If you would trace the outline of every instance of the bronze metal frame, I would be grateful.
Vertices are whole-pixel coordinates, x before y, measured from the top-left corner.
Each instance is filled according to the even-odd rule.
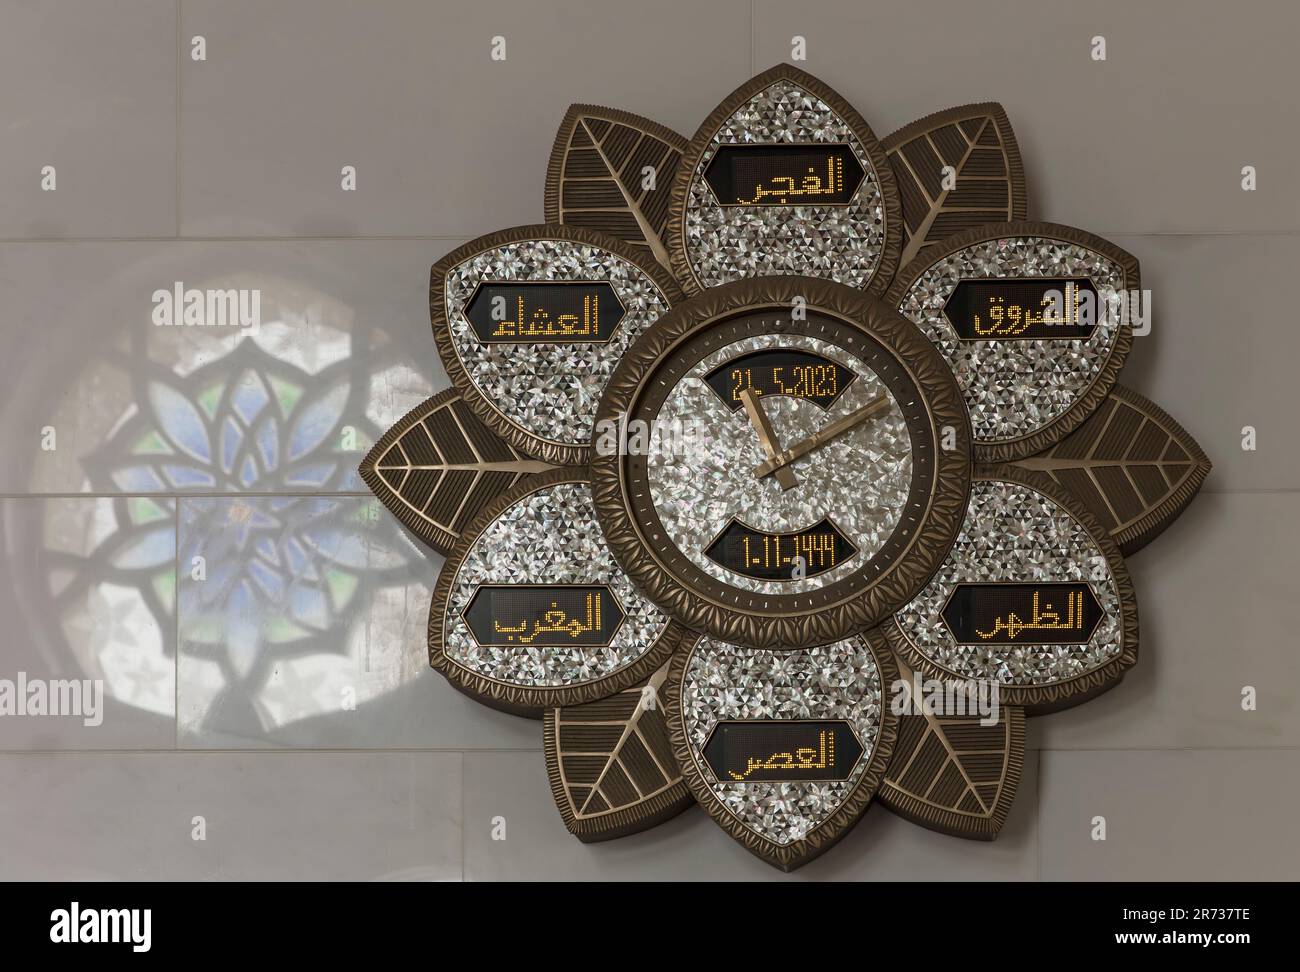
[[[407,413],[382,435],[359,465],[360,476],[373,493],[398,520],[435,551],[446,556],[463,529],[489,500],[530,473],[544,472],[553,466],[525,456],[483,425],[465,403],[459,391],[451,387],[435,394]],[[437,461],[427,462],[414,461],[407,453],[405,439],[418,424],[424,429],[417,441],[420,448],[432,450]],[[413,473],[436,471],[439,477],[417,504],[410,499]],[[393,487],[388,480],[393,467],[383,462],[399,444],[409,463],[400,483]],[[474,462],[456,463],[447,457],[467,453],[474,457]]]
[[[1027,195],[1024,168],[1014,132],[1003,106],[992,101],[955,107],[920,118],[883,138],[882,147],[892,164],[902,200],[906,236],[899,265],[906,267],[913,259],[928,252],[954,234],[989,222],[1027,219]],[[924,151],[943,161],[940,146],[959,142],[966,143],[965,156],[954,166],[957,182],[955,189],[943,189],[941,175],[914,165],[907,157],[908,146],[924,138]],[[970,200],[963,200],[964,189],[971,183],[1006,182],[1008,191],[1007,206],[992,206],[983,201],[971,212]],[[963,170],[975,151],[994,151],[1000,149],[1006,170],[1006,176],[963,176]],[[998,138],[997,149],[982,143],[982,137],[991,125]],[[942,231],[931,235],[942,216]]]
[[[1026,718],[1022,707],[1000,704],[1000,718],[994,726],[980,726],[978,715],[907,713],[899,717],[898,736],[892,757],[875,799],[902,818],[938,832],[967,839],[994,840],[1005,822],[1018,789],[1024,762]],[[914,672],[895,656],[903,680],[910,681]],[[954,789],[953,774],[959,777],[961,786]]]
[[[880,731],[863,775],[839,806],[801,840],[784,846],[766,839],[742,823],[717,796],[687,739],[682,711],[682,682],[689,659],[698,644],[673,656],[665,686],[666,713],[674,750],[685,781],[695,799],[716,823],[748,850],[763,860],[785,871],[794,870],[825,852],[848,833],[862,816],[881,783],[894,749],[897,735],[897,718],[888,705],[882,705]],[[884,694],[899,676],[891,649],[879,637],[878,630],[860,636],[869,647],[876,662]]]
[[[544,218],[548,224],[561,224],[598,229],[616,236],[628,245],[646,252],[667,269],[671,269],[662,237],[667,222],[671,187],[688,141],[684,136],[650,119],[623,110],[588,104],[571,104],[561,122],[548,161],[544,194]],[[574,151],[594,152],[606,172],[603,176],[588,175],[579,162],[580,178],[587,191],[603,183],[612,184],[618,192],[585,200],[587,205],[570,206],[565,204],[566,172]],[[648,204],[660,201],[622,177],[629,160],[648,161],[657,158],[656,172],[669,176],[666,180],[657,180],[655,192],[665,196],[663,207]],[[623,160],[620,164],[607,153],[605,141],[626,131],[636,132],[636,143],[620,150]],[[624,213],[636,227],[635,234],[617,224]],[[573,143],[580,127],[591,145]],[[641,150],[644,145],[649,151],[656,142],[663,147],[646,156]],[[608,125],[603,134],[594,131],[591,122]]]
[[[643,683],[604,699],[582,705],[546,708],[543,719],[543,746],[552,793],[567,830],[586,843],[609,840],[645,830],[685,810],[695,802],[682,779],[669,736],[660,691],[667,674],[666,664]],[[645,705],[647,690],[656,703],[652,706]],[[693,638],[684,648],[694,647]],[[629,746],[637,750],[628,756]]]
[[[1150,542],[1172,523],[1196,495],[1213,466],[1196,440],[1159,406],[1129,388],[1116,384],[1097,410],[1072,433],[1043,452],[1014,462],[1016,466],[1041,471],[1081,498],[1108,529],[1123,553],[1128,556]],[[1144,478],[1144,472],[1151,472],[1155,479]]]

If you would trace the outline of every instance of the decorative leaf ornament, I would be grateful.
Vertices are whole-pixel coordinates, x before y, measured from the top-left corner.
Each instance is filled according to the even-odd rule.
[[[389,429],[363,460],[359,470],[363,479],[385,506],[408,528],[445,557],[463,529],[488,502],[527,475],[552,468],[549,464],[526,457],[484,427],[453,388],[428,398]]]
[[[1084,501],[1126,555],[1134,552],[1156,537],[1197,494],[1212,465],[1195,440],[1161,408],[1138,393],[1116,385],[1094,414],[1077,430],[1042,453],[1015,462],[1017,466],[1043,472]]]
[[[659,693],[668,671],[665,666],[644,682],[610,697],[582,705],[551,708],[544,713],[544,748],[553,794],[567,829],[585,843],[621,837],[656,825],[693,804],[672,751]]]
[[[999,706],[998,720],[985,726],[976,708],[968,709],[968,714],[954,715],[927,712],[920,703],[912,711],[900,716],[897,742],[877,798],[892,811],[916,823],[955,836],[993,840],[1004,823],[1017,789],[1024,761],[1025,717],[1022,707]],[[913,672],[900,662],[900,678],[912,684]]]
[[[951,235],[991,222],[1027,219],[1026,184],[1018,146],[1004,108],[992,102],[955,107],[915,121],[884,139],[883,145],[896,178],[902,203],[905,238],[900,267]]]
[[[577,103],[569,108],[558,132],[548,166],[545,193],[545,221],[606,232],[668,268],[669,259],[662,239],[668,216],[670,191],[687,139],[664,126],[628,112]]]

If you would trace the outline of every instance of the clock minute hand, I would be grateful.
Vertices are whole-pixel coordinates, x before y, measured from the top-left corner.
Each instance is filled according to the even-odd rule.
[[[883,393],[856,410],[831,423],[792,446],[769,459],[755,468],[755,475],[759,478],[778,472],[793,462],[853,428],[863,421],[885,410],[889,406],[890,398]]]
[[[758,395],[749,387],[740,392],[740,397],[751,423],[754,427],[761,447],[769,461],[777,457],[778,453],[776,434],[766,413],[758,399]],[[783,490],[788,490],[798,485],[798,480],[793,470],[783,466],[777,473],[777,480]]]

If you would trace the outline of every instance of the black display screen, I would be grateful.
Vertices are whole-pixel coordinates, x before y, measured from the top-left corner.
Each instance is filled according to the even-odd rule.
[[[863,749],[848,722],[834,720],[797,721],[783,720],[723,721],[715,726],[703,749],[703,756],[719,782],[824,781],[845,780],[863,755]]]
[[[1068,339],[1087,338],[1096,326],[1100,312],[1096,290],[1088,279],[1038,277],[1029,279],[970,279],[960,281],[946,303],[944,312],[961,339],[970,341]]]
[[[484,585],[477,590],[462,616],[479,645],[507,647],[604,646],[611,642],[625,615],[608,587],[601,585]]]
[[[609,340],[625,311],[608,282],[548,282],[489,282],[481,284],[465,308],[465,315],[478,339],[484,343],[562,344],[567,343],[602,343]]]
[[[757,351],[744,355],[716,368],[705,377],[705,381],[724,403],[734,411],[742,407],[741,392],[751,388],[759,395],[780,395],[808,400],[826,410],[857,376],[853,371],[817,354],[791,349]]]
[[[849,144],[767,144],[763,145],[722,145],[706,168],[705,177],[719,203],[725,206],[809,206],[846,205],[852,200],[863,177],[863,170]]]
[[[985,584],[958,584],[942,613],[942,618],[957,642],[963,644],[1049,644],[1086,643],[1102,617],[1102,610],[1089,585],[1084,583],[1018,584],[989,583]]]
[[[733,519],[706,550],[706,556],[728,570],[756,579],[779,580],[793,578],[802,562],[803,577],[811,577],[832,569],[852,557],[857,550],[829,519],[824,519],[811,528],[791,533],[771,533],[755,530]]]

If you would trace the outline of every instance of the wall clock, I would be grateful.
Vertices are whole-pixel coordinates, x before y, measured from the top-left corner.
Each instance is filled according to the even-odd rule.
[[[563,119],[547,172],[543,223],[489,234],[434,264],[429,295],[435,343],[452,383],[386,432],[361,464],[363,478],[396,516],[445,560],[430,607],[429,660],[454,686],[486,704],[541,719],[550,785],[565,827],[586,842],[639,832],[696,803],[744,847],[782,870],[797,867],[832,847],[874,802],[921,825],[966,838],[993,839],[1007,818],[1023,766],[1025,719],[1081,702],[1115,685],[1137,660],[1137,600],[1123,560],[1165,528],[1196,494],[1211,464],[1172,417],[1117,382],[1143,301],[1137,259],[1082,229],[1027,220],[1025,174],[1007,114],[993,102],[940,111],[880,141],[849,103],[806,72],[782,64],[740,86],[689,137],[617,109],[575,104]]]

